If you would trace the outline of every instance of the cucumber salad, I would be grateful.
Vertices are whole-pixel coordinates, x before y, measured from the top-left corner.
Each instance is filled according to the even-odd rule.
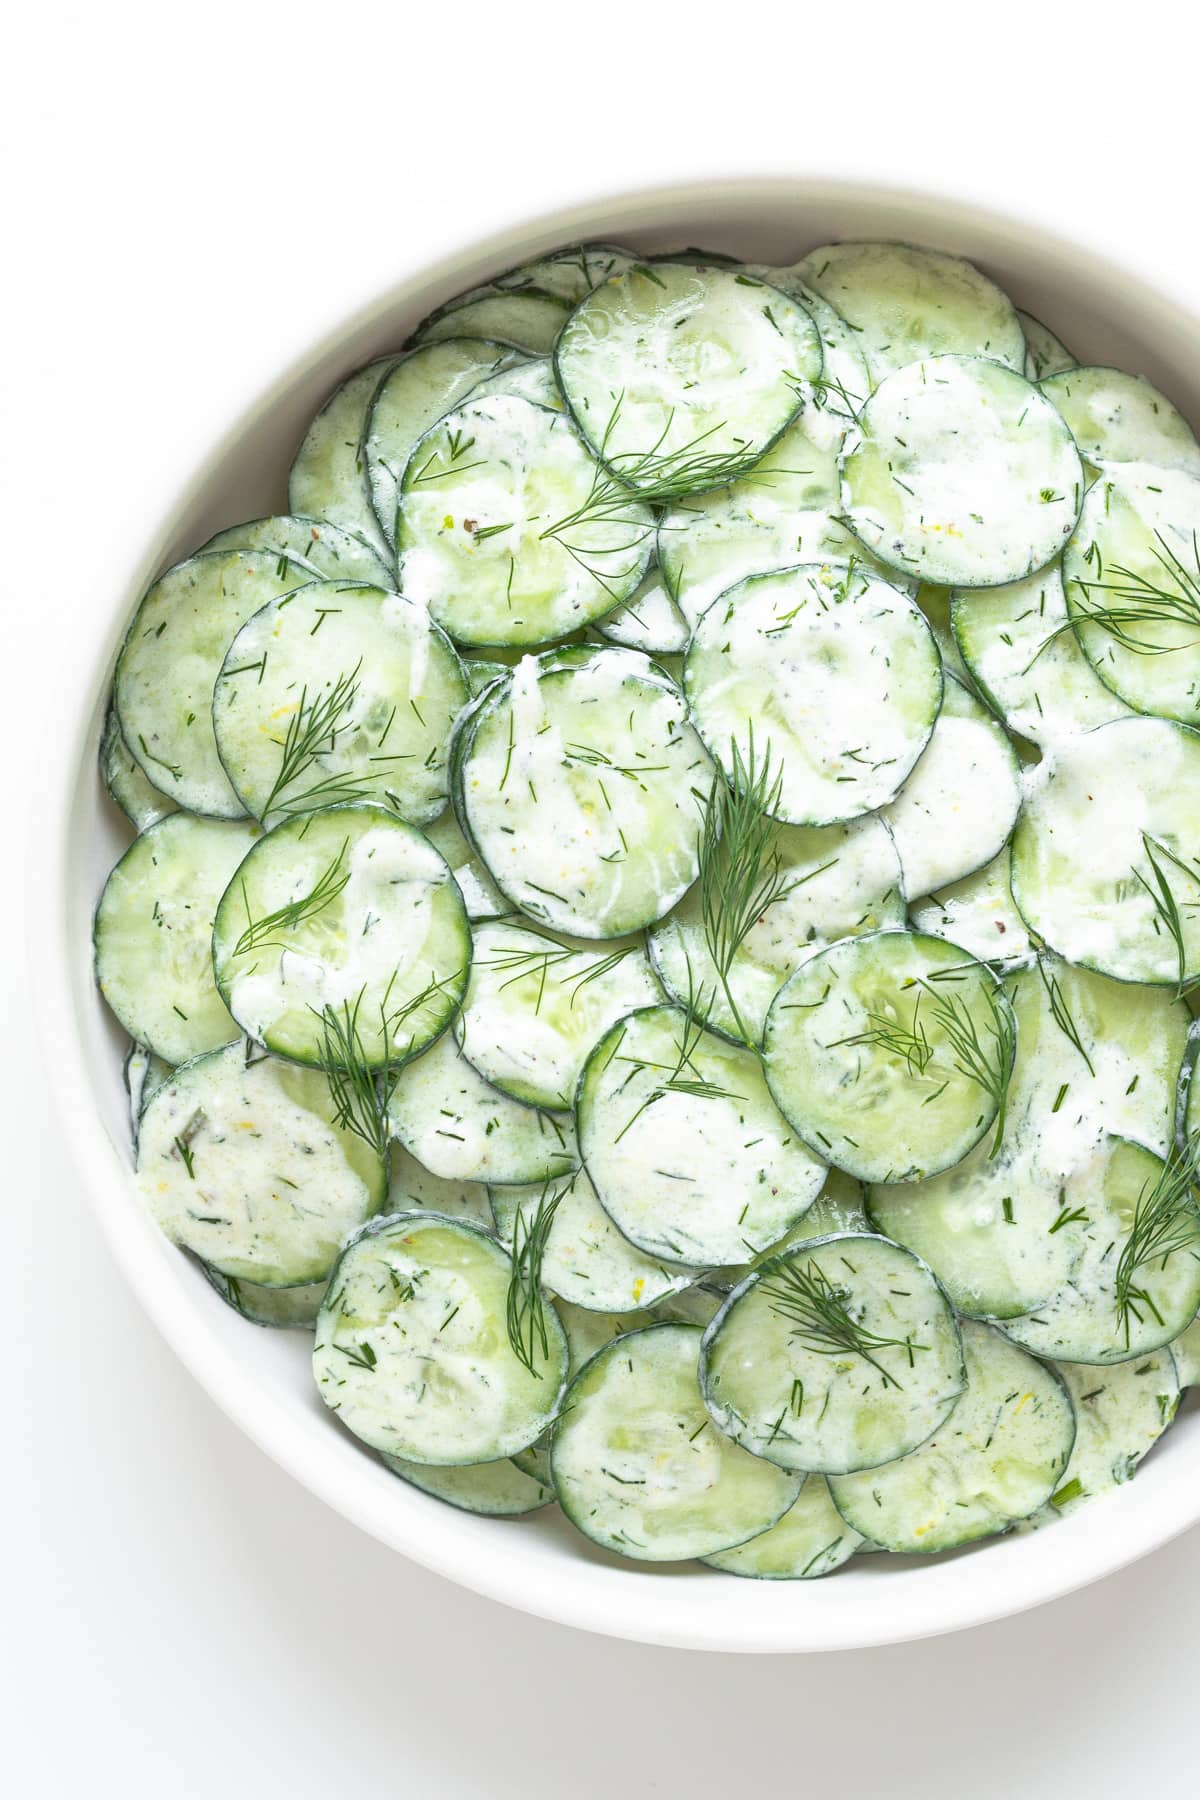
[[[123,1031],[139,1194],[155,1220],[246,1321],[312,1333],[315,1389],[339,1424],[401,1480],[468,1512],[510,1517],[553,1506],[596,1547],[647,1564],[693,1559],[743,1578],[823,1577],[862,1552],[932,1553],[1052,1520],[1130,1477],[1200,1378],[1200,1084],[1191,1083],[1200,1037],[1200,444],[1170,401],[1139,375],[1084,365],[973,265],[931,249],[859,241],[818,247],[787,268],[590,244],[556,251],[447,301],[398,349],[348,376],[303,435],[277,515],[225,528],[150,586],[120,650],[100,756],[105,785],[136,831],[95,911],[95,978]]]

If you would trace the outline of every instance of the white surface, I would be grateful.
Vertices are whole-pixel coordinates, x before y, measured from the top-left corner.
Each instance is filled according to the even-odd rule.
[[[760,9],[768,51],[735,36],[727,8],[711,32],[614,3],[567,48],[565,9],[523,6],[519,50],[460,7],[415,27],[391,7],[346,5],[328,8],[209,5],[202,21],[126,4],[47,24],[19,62],[3,127],[26,249],[4,295],[21,353],[9,381],[5,451],[18,545],[53,547],[26,578],[20,556],[6,556],[13,744],[35,665],[52,668],[53,638],[108,597],[131,543],[238,405],[314,335],[390,282],[399,262],[424,261],[513,217],[656,177],[828,169],[952,188],[1135,257],[1162,287],[1200,299],[1200,252],[1190,224],[1194,151],[1186,111],[1163,105],[1163,61],[1186,67],[1199,45],[1165,5],[1141,5],[1142,50],[1123,31],[1080,36],[1032,4],[980,12],[973,41],[964,7],[927,5],[918,33],[909,14],[860,3],[843,27],[803,25],[794,6]],[[243,1440],[185,1377],[118,1281],[81,1202],[27,1038],[4,1035],[10,1235],[5,1498],[11,1516],[3,1643],[4,1767],[24,1794],[108,1793],[315,1792],[353,1769],[362,1786],[442,1797],[719,1791],[755,1770],[833,1784],[852,1732],[856,1786],[897,1795],[1059,1795],[1069,1786],[1106,1796],[1168,1778],[1188,1750],[1200,1612],[1200,1532],[1077,1598],[963,1638],[804,1662],[688,1656],[589,1639],[500,1610],[411,1567],[335,1518]],[[1097,93],[1121,93],[1119,143],[1088,146]],[[652,82],[653,111],[625,112],[630,56],[623,23]],[[29,1017],[14,962],[9,1017]],[[1038,127],[1013,130],[1013,104]],[[48,375],[68,364],[69,393]]]

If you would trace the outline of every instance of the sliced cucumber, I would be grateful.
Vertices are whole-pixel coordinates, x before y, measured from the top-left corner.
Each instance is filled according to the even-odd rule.
[[[602,475],[565,415],[513,395],[468,402],[448,414],[419,441],[404,472],[397,522],[399,585],[409,598],[429,608],[434,619],[463,645],[537,646],[596,620],[632,595],[644,575],[653,546],[653,516],[645,506]]]
[[[445,1179],[496,1184],[541,1183],[571,1175],[579,1160],[571,1116],[523,1105],[485,1080],[462,1054],[449,1031],[398,1073],[389,1098],[389,1117],[393,1133],[426,1168]]]
[[[633,253],[621,247],[604,243],[585,243],[558,250],[520,265],[495,278],[488,286],[493,290],[506,291],[521,290],[531,287],[554,296],[573,306],[595,288],[633,265],[637,258]]]
[[[1052,401],[1069,427],[1082,456],[1092,464],[1145,463],[1200,476],[1200,448],[1193,430],[1171,402],[1143,377],[1107,367],[1084,366],[1057,373],[1042,380],[1042,392]]]
[[[813,1579],[832,1573],[865,1543],[861,1535],[846,1525],[833,1504],[825,1478],[815,1474],[807,1477],[796,1502],[775,1526],[742,1545],[702,1558],[708,1565],[728,1574],[767,1580]]]
[[[275,1329],[313,1329],[327,1286],[326,1280],[289,1287],[270,1287],[224,1275],[202,1263],[202,1270],[210,1284],[233,1310],[252,1323]]]
[[[558,412],[564,411],[565,404],[555,381],[551,359],[547,356],[531,357],[520,355],[519,359],[485,379],[470,393],[472,401],[499,396],[513,396]]]
[[[419,438],[491,376],[526,360],[507,346],[472,337],[452,338],[415,349],[399,359],[387,370],[374,392],[361,445],[367,484],[379,530],[387,543],[394,545],[396,519],[404,471]]]
[[[448,797],[446,748],[455,720],[469,698],[465,674],[450,642],[419,605],[376,587],[316,581],[263,607],[240,629],[229,648],[213,693],[213,723],[222,764],[242,804],[267,824],[343,800],[366,800],[391,807],[408,822],[420,826],[443,811]]]
[[[1048,377],[1078,366],[1077,360],[1052,331],[1037,318],[1018,308],[1017,316],[1021,324],[1026,343],[1024,373],[1030,381],[1040,382]]]
[[[489,1231],[494,1226],[486,1186],[476,1182],[455,1180],[436,1175],[427,1169],[398,1142],[389,1144],[389,1184],[386,1211],[391,1212],[429,1211],[462,1218]]]
[[[959,1333],[950,1304],[929,1268],[911,1253],[877,1236],[847,1234],[811,1241],[764,1261],[731,1295],[705,1332],[699,1371],[705,1402],[719,1428],[749,1451],[790,1470],[841,1473],[873,1467],[906,1455],[941,1426],[958,1402],[966,1381]]]
[[[466,990],[471,938],[461,897],[447,865],[421,834],[378,806],[333,806],[286,822],[259,840],[238,870],[218,906],[213,932],[213,959],[220,993],[243,1029],[267,1047],[301,1062],[321,1064],[340,1035],[353,1041],[353,1062],[376,1071],[414,1057],[444,1029]]]
[[[514,910],[511,903],[497,889],[482,861],[476,856],[459,825],[452,808],[448,807],[436,820],[422,827],[429,840],[448,863],[461,892],[468,916],[473,922],[512,915]],[[502,677],[507,672],[501,668],[498,672]]]
[[[125,742],[156,786],[189,811],[224,818],[242,817],[244,810],[220,763],[212,722],[213,692],[228,645],[245,621],[270,599],[318,576],[266,551],[227,551],[194,556],[170,569],[151,586],[134,617],[118,659],[114,686],[115,702]]]
[[[770,1097],[756,1056],[701,1029],[680,1008],[660,1005],[629,1014],[595,1045],[579,1085],[578,1128],[585,1165],[604,1207],[624,1235],[649,1255],[684,1264],[715,1264],[740,1260],[773,1243],[805,1214],[823,1185],[825,1168],[792,1133]]]
[[[123,1063],[123,1076],[128,1102],[132,1145],[136,1151],[141,1116],[144,1106],[152,1094],[173,1071],[171,1064],[135,1043],[130,1046]]]
[[[898,795],[881,811],[899,854],[905,893],[920,895],[962,879],[992,861],[1008,842],[1022,802],[1021,768],[1014,749],[1002,727],[953,677],[945,682],[943,702],[930,739]]]
[[[804,1141],[848,1173],[873,1182],[912,1180],[957,1164],[995,1122],[1010,1073],[1015,1032],[1009,1003],[991,970],[945,940],[905,931],[889,931],[843,940],[805,962],[779,991],[768,1015],[763,1052],[767,1080],[777,1104]]]
[[[770,812],[793,824],[820,825],[859,817],[894,797],[930,738],[942,698],[941,662],[929,628],[913,602],[881,579],[849,565],[808,565],[747,579],[714,602],[695,629],[685,662],[684,687],[695,728],[727,775],[734,782],[756,766],[769,760],[780,785]]]
[[[547,1505],[554,1499],[553,1489],[536,1477],[525,1472],[511,1459],[468,1465],[441,1468],[413,1462],[384,1453],[383,1460],[390,1471],[415,1487],[466,1512],[492,1517],[525,1516]]]
[[[337,388],[310,425],[293,462],[288,481],[288,505],[293,514],[324,519],[366,540],[386,559],[389,549],[379,530],[368,492],[361,443],[375,389],[396,358],[388,355],[353,373]]]
[[[721,1297],[697,1286],[684,1289],[659,1305],[646,1310],[631,1310],[620,1313],[604,1313],[574,1305],[556,1296],[555,1304],[568,1339],[572,1377],[599,1351],[624,1334],[641,1330],[651,1323],[682,1323],[705,1326],[721,1305]]]
[[[701,1329],[674,1323],[625,1334],[593,1357],[573,1380],[552,1438],[552,1478],[563,1510],[580,1531],[605,1548],[636,1560],[673,1561],[708,1555],[754,1537],[777,1522],[799,1494],[798,1478],[747,1453],[715,1430],[702,1402],[697,1374]]]
[[[692,1284],[696,1271],[667,1266],[640,1251],[620,1233],[598,1200],[588,1175],[583,1170],[557,1183],[542,1183],[527,1187],[493,1187],[490,1200],[499,1238],[511,1249],[518,1229],[526,1239],[541,1211],[553,1207],[542,1265],[542,1279],[557,1297],[574,1305],[611,1315],[653,1306]]]
[[[275,515],[238,524],[219,531],[201,547],[201,554],[225,551],[265,552],[280,560],[279,579],[288,579],[288,564],[297,564],[291,585],[311,580],[313,571],[327,580],[359,582],[390,587],[392,580],[391,558],[385,559],[366,540],[326,519],[291,515]]]
[[[661,995],[640,938],[628,938],[601,945],[561,938],[500,921],[476,926],[470,980],[455,1031],[467,1060],[487,1081],[526,1106],[570,1111],[583,1066],[592,1048],[615,1021],[634,1008],[658,1001]]]
[[[922,582],[918,587],[914,597],[934,636],[946,672],[953,675],[970,690],[975,691],[975,683],[960,654],[951,629],[951,590]],[[888,573],[891,580],[897,579],[893,571]]]
[[[1058,1374],[984,1326],[967,1322],[962,1328],[968,1388],[944,1427],[913,1453],[885,1467],[831,1479],[829,1491],[845,1521],[880,1548],[901,1552],[935,1553],[1003,1531],[1037,1511],[1058,1488],[1072,1451],[1076,1425],[1070,1397]]]
[[[909,919],[916,931],[950,940],[980,960],[1006,970],[1027,964],[1034,953],[1027,929],[1012,900],[1010,881],[1011,855],[1007,844],[997,857],[978,871],[909,904]]]
[[[483,292],[435,312],[414,333],[413,343],[420,345],[452,338],[474,338],[493,341],[530,354],[546,355],[552,349],[570,313],[569,305],[556,295],[530,288],[520,290]]]
[[[844,506],[851,529],[877,558],[910,576],[945,586],[988,586],[1014,581],[1046,565],[1058,555],[1076,527],[1083,495],[1083,470],[1075,443],[1059,414],[1039,390],[1010,368],[981,357],[941,356],[909,365],[886,378],[859,415],[859,434],[850,438],[842,465]]]
[[[1192,1322],[1180,1336],[1172,1342],[1170,1348],[1181,1388],[1200,1387],[1200,1319]]]
[[[461,820],[501,891],[532,918],[556,930],[609,939],[641,928],[668,913],[698,874],[699,813],[711,782],[711,768],[701,742],[688,724],[681,694],[654,665],[634,651],[611,648],[561,652],[522,660],[509,683],[488,690],[463,733],[455,802]]]
[[[690,631],[688,623],[672,595],[662,571],[654,561],[629,600],[598,622],[597,628],[608,641],[652,654],[679,653],[686,649]]]
[[[900,868],[892,837],[878,816],[870,815],[847,824],[815,828],[775,825],[767,855],[777,855],[784,894],[761,913],[736,951],[728,972],[728,992],[707,944],[701,887],[693,886],[671,913],[650,930],[650,948],[655,968],[671,995],[683,1005],[690,999],[709,1027],[738,1039],[759,1043],[772,998],[796,966],[809,956],[842,937],[903,925],[905,918]]]
[[[1069,1183],[1063,1198],[1075,1215],[1065,1232],[1076,1250],[1068,1279],[1037,1310],[1004,1322],[1005,1333],[1035,1354],[1081,1363],[1118,1363],[1163,1347],[1183,1332],[1200,1309],[1200,1214],[1193,1194],[1184,1196],[1173,1209],[1166,1234],[1161,1230],[1147,1242],[1169,1172],[1159,1156],[1125,1139],[1109,1137],[1095,1153],[1088,1180],[1074,1193]]]
[[[843,317],[853,330],[875,383],[904,366],[948,353],[988,357],[1019,371],[1024,368],[1025,340],[1016,312],[1005,294],[968,261],[933,250],[890,242],[846,242],[815,248],[797,266],[797,273]]]
[[[1060,1362],[1056,1368],[1071,1397],[1077,1425],[1074,1447],[1060,1487],[1049,1503],[1058,1516],[1076,1509],[1083,1501],[1127,1482],[1174,1417],[1180,1399],[1180,1385],[1170,1351],[1163,1350],[1099,1371],[1095,1366]]]
[[[1119,698],[1139,711],[1200,725],[1200,539],[1200,481],[1191,474],[1142,462],[1106,467],[1087,496],[1077,530],[1062,559],[1066,602],[1079,642],[1101,679]]]
[[[169,1239],[188,1248],[219,1275],[268,1287],[290,1289],[326,1278],[347,1235],[378,1210],[386,1196],[386,1173],[381,1159],[353,1132],[330,1123],[337,1109],[326,1076],[269,1057],[248,1055],[248,1047],[239,1042],[196,1059],[176,1071],[151,1097],[142,1117],[137,1156],[138,1186],[145,1203]]]
[[[973,680],[1010,729],[1046,749],[1077,734],[1128,715],[1129,709],[1101,680],[1084,655],[1068,615],[1058,563],[1024,579],[992,588],[955,592],[950,617],[955,640]]]
[[[825,1183],[816,1200],[799,1222],[774,1243],[748,1260],[712,1270],[704,1279],[706,1288],[720,1293],[722,1299],[769,1261],[798,1246],[822,1238],[845,1233],[869,1235],[875,1230],[866,1213],[864,1189],[861,1183],[832,1166],[827,1172]]]
[[[111,705],[105,719],[100,748],[100,765],[101,775],[108,792],[133,825],[136,831],[141,832],[176,810],[176,802],[155,788],[125,743],[115,709]]]
[[[1013,839],[1012,895],[1030,929],[1067,959],[1127,981],[1181,984],[1200,971],[1200,875],[1191,862],[1196,836],[1193,797],[1200,787],[1200,734],[1171,721],[1130,717],[1063,743],[1028,781],[1025,807]]]
[[[205,819],[174,812],[141,834],[110,873],[96,911],[94,926],[95,971],[99,988],[112,1012],[134,1039],[173,1066],[228,1042],[239,1034],[214,981],[211,944],[214,917],[223,891],[259,835],[257,827],[242,822]]]
[[[530,1366],[521,1361],[509,1342],[505,1322],[512,1261],[494,1238],[460,1220],[420,1213],[395,1215],[372,1222],[350,1242],[336,1265],[316,1327],[314,1373],[322,1398],[356,1436],[375,1448],[420,1464],[459,1465],[501,1460],[535,1443],[555,1416],[568,1370],[566,1341],[552,1306],[544,1307],[545,1336],[531,1346]]]
[[[1105,1132],[1114,1131],[1166,1153],[1171,1141],[1174,1092],[1187,1029],[1187,1011],[1162,990],[1120,982],[1047,958],[1007,983],[1017,1025],[1017,1051],[1008,1093],[1004,1137],[996,1157],[982,1144],[954,1168],[925,1182],[870,1189],[869,1212],[877,1228],[929,1260],[961,1312],[1002,1318],[1022,1314],[1049,1300],[1070,1277],[1079,1253],[1078,1212],[1085,1210]]]
[[[820,376],[822,357],[819,335],[810,314],[779,291],[743,273],[691,263],[659,261],[635,265],[592,292],[573,311],[554,350],[558,380],[581,433],[596,455],[629,487],[657,499],[714,488],[748,469],[782,432],[799,407],[801,382]]]
[[[804,308],[815,321],[821,341],[823,364],[820,375],[806,384],[812,389],[814,401],[834,419],[843,433],[856,416],[871,391],[872,382],[859,340],[861,334],[802,277],[802,264],[787,267],[749,266],[747,272],[777,287]]]

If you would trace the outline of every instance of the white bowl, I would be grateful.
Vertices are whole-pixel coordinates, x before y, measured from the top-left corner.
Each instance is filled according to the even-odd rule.
[[[875,1645],[973,1625],[1046,1601],[1129,1563],[1200,1519],[1200,1412],[1182,1418],[1133,1483],[1045,1531],[1008,1537],[938,1561],[877,1557],[853,1562],[831,1579],[810,1583],[767,1583],[723,1577],[694,1565],[652,1570],[607,1557],[558,1520],[491,1521],[462,1514],[395,1479],[335,1422],[316,1396],[304,1334],[258,1330],[224,1307],[194,1268],[159,1233],[137,1204],[131,1176],[120,1036],[98,999],[91,977],[90,915],[104,876],[125,841],[95,776],[96,745],[113,662],[128,616],[152,575],[224,525],[284,508],[286,467],[305,425],[340,376],[396,345],[429,308],[466,286],[550,246],[583,238],[610,239],[658,250],[694,243],[754,260],[784,262],[833,237],[907,238],[972,257],[1025,307],[1058,331],[1081,358],[1145,372],[1191,417],[1200,417],[1200,321],[1113,263],[1009,219],[937,197],[825,181],[759,180],[628,195],[520,226],[409,277],[314,349],[263,393],[213,450],[133,563],[127,585],[95,626],[73,617],[72,673],[65,674],[57,714],[78,724],[54,752],[37,858],[40,1020],[56,1067],[63,1125],[104,1230],[125,1273],[166,1339],[217,1403],[269,1454],[348,1519],[418,1562],[484,1594],[547,1618],[630,1639],[693,1648],[746,1651],[804,1651]]]

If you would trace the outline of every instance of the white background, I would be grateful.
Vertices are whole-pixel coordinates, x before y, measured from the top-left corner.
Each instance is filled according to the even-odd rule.
[[[33,11],[6,31],[3,142],[6,200],[3,607],[9,789],[36,802],[38,737],[54,728],[54,646],[89,609],[110,607],[117,572],[200,453],[253,393],[310,340],[410,268],[516,218],[653,180],[726,174],[843,173],[947,189],[1073,232],[1200,304],[1193,79],[1200,34],[1179,6],[900,4],[602,5],[226,4],[190,8],[113,3]],[[1118,1795],[1192,1779],[1200,1614],[1200,1531],[1093,1590],[1019,1619],[949,1640],[821,1659],[710,1658],[594,1640],[496,1608],[404,1563],[324,1509],[234,1432],[165,1350],[110,1264],[55,1128],[53,1067],[37,1060],[18,921],[5,921],[3,1068],[4,1347],[0,1511],[7,1518],[0,1623],[0,1782],[24,1797],[371,1793],[500,1799],[846,1788],[871,1797]],[[38,882],[9,830],[5,911]]]

